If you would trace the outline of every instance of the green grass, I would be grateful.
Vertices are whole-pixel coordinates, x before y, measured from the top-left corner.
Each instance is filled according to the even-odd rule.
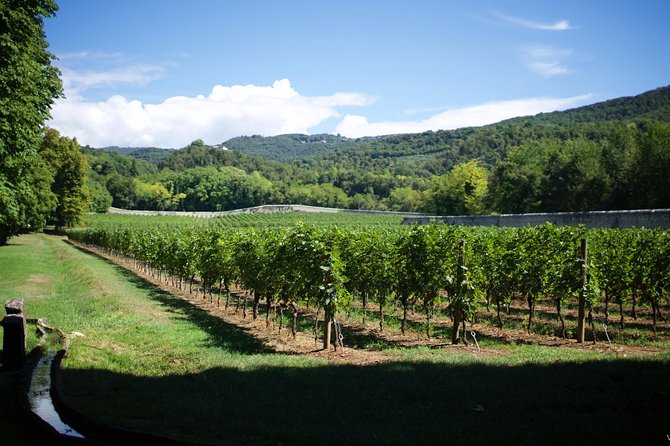
[[[0,298],[24,297],[28,317],[48,317],[52,325],[86,335],[75,340],[63,370],[64,389],[71,403],[90,417],[116,425],[181,438],[215,443],[228,438],[253,438],[301,444],[566,444],[658,444],[665,443],[670,413],[669,355],[624,359],[590,350],[523,345],[496,345],[500,355],[477,359],[458,350],[423,347],[411,348],[385,347],[382,353],[393,360],[372,366],[336,365],[320,360],[270,352],[263,344],[246,333],[157,288],[105,260],[80,252],[55,236],[31,235],[12,239],[10,246],[0,247]],[[0,427],[21,444],[31,437],[11,419],[1,418]],[[11,386],[0,380],[0,398],[6,402]]]

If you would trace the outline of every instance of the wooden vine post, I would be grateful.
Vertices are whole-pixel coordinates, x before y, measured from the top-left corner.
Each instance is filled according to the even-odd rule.
[[[465,262],[464,255],[464,247],[465,241],[461,240],[458,245],[458,255],[456,275],[456,295],[453,304],[453,317],[452,340],[452,344],[457,344],[461,338],[460,331],[460,325],[463,319],[463,310],[462,308],[464,296],[463,281],[464,283],[464,271],[463,271]]]
[[[324,313],[324,326],[323,349],[327,351],[331,348],[332,325],[332,317],[333,319],[332,311],[327,304]]]
[[[585,333],[585,302],[586,296],[585,296],[587,284],[587,242],[585,238],[581,238],[580,254],[581,260],[581,288],[579,296],[578,311],[577,343],[584,343]]]

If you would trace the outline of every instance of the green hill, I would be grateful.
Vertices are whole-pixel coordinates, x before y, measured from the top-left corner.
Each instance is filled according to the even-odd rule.
[[[277,161],[291,161],[303,159],[321,153],[344,148],[357,146],[368,143],[377,139],[372,137],[355,139],[343,137],[339,135],[321,134],[312,135],[296,134],[286,134],[269,137],[265,137],[257,135],[251,136],[243,136],[230,139],[223,143],[226,148],[250,155],[258,156]]]
[[[139,148],[131,147],[126,147],[110,146],[97,149],[107,152],[111,152],[154,163],[156,164],[162,160],[175,150],[172,149],[167,149],[152,147]]]
[[[334,164],[341,168],[379,172],[388,171],[398,174],[426,176],[445,173],[455,165],[473,159],[479,159],[484,166],[491,167],[504,157],[509,148],[538,139],[555,138],[561,140],[579,137],[595,140],[601,138],[608,133],[613,122],[636,122],[644,120],[657,120],[670,123],[670,85],[635,96],[619,98],[564,111],[539,114],[534,116],[514,118],[486,126],[453,130],[430,131],[417,134],[402,134],[383,137],[367,144],[359,145],[320,154],[310,159],[310,166],[319,170]]]
[[[272,137],[251,136],[234,138],[216,146],[208,146],[200,139],[179,150],[149,148],[131,149],[114,147],[103,150],[85,149],[92,168],[92,179],[108,190],[115,206],[155,209],[222,210],[236,207],[283,203],[362,209],[414,211],[442,213],[557,211],[670,207],[670,185],[667,174],[670,169],[670,87],[663,87],[637,96],[615,99],[569,110],[511,119],[486,126],[355,139],[331,135],[283,135]],[[469,191],[476,190],[470,180],[460,179],[465,186],[455,186],[448,177],[457,165],[461,168],[460,175],[477,175],[487,183],[473,208],[458,207]]]

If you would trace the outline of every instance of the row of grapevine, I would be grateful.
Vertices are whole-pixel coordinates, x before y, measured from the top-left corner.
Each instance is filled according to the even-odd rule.
[[[402,330],[405,334],[408,309],[418,305],[426,312],[426,332],[430,336],[431,320],[437,304],[446,307],[453,320],[452,342],[457,343],[464,335],[467,321],[471,320],[479,305],[495,303],[501,328],[500,310],[514,298],[523,298],[528,304],[528,332],[532,329],[536,303],[541,298],[552,298],[565,337],[565,326],[562,310],[569,301],[582,297],[591,320],[594,307],[601,297],[605,300],[605,318],[611,301],[622,307],[628,303],[652,307],[654,318],[661,317],[660,304],[668,299],[670,288],[670,241],[668,232],[661,230],[585,230],[581,228],[560,228],[549,224],[516,229],[470,228],[441,225],[406,227],[344,228],[299,224],[291,227],[263,229],[256,228],[116,226],[103,225],[69,233],[71,239],[105,249],[181,286],[191,286],[197,278],[205,290],[217,289],[228,295],[233,283],[253,295],[253,318],[257,317],[260,301],[266,301],[268,318],[272,306],[292,309],[294,334],[298,309],[312,305],[325,313],[324,348],[331,344],[331,322],[336,312],[348,306],[353,299],[361,301],[364,307],[371,301],[379,307],[380,329],[384,327],[384,309],[392,302],[403,309]],[[590,254],[586,263],[579,242],[583,237],[589,240]]]

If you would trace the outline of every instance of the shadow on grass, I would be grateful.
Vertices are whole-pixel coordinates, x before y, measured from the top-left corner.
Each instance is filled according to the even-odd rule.
[[[112,266],[125,280],[143,292],[151,299],[159,303],[176,317],[188,320],[209,335],[209,346],[219,347],[231,352],[247,354],[271,353],[274,351],[266,346],[263,342],[236,326],[228,323],[216,316],[211,315],[206,311],[169,292],[162,290],[152,283],[138,276],[134,273],[95,253],[90,252],[75,245],[71,246],[89,255],[93,255]]]
[[[184,439],[211,442],[252,437],[277,443],[333,445],[354,444],[367,445],[516,444],[665,444],[670,414],[670,382],[667,378],[668,363],[645,361],[605,361],[597,362],[513,366],[435,364],[422,362],[386,363],[374,366],[264,367],[249,369],[215,368],[193,375],[152,378],[116,374],[107,371],[63,369],[62,374],[69,402],[81,412],[116,425]]]

